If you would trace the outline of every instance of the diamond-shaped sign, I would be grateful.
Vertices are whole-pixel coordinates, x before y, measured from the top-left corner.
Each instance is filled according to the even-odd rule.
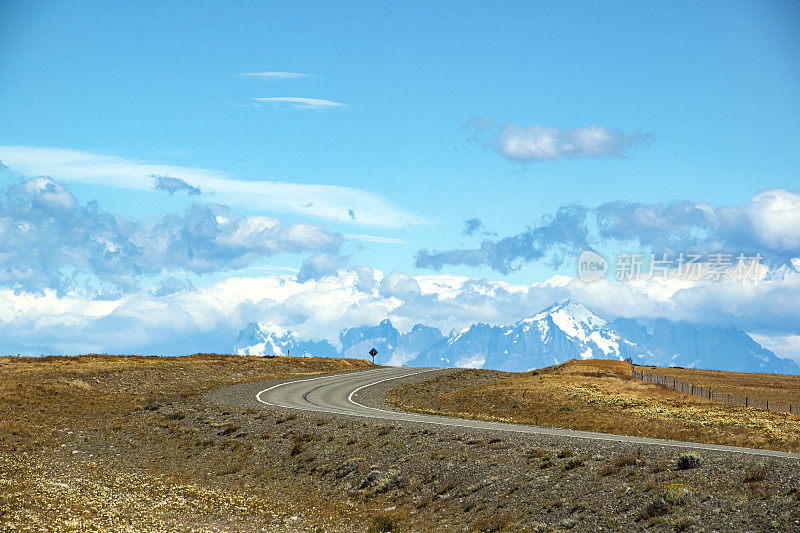
[[[376,349],[374,347],[367,353],[373,357],[375,357],[377,354],[378,353]]]

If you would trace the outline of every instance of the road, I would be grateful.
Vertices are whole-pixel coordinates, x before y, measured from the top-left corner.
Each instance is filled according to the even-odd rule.
[[[385,410],[359,403],[359,393],[372,386],[391,380],[400,380],[419,373],[430,373],[431,377],[444,369],[398,368],[387,367],[370,370],[308,378],[277,384],[262,390],[256,394],[256,400],[262,404],[270,406],[394,421],[437,425],[486,431],[494,431],[584,439],[649,446],[656,446],[705,450],[757,456],[800,459],[800,454],[776,451],[677,441],[554,428],[466,419]]]

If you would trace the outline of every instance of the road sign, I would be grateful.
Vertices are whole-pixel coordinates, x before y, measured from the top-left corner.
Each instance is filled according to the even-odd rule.
[[[374,359],[378,352],[374,347],[367,353],[372,356],[373,362],[374,365]]]

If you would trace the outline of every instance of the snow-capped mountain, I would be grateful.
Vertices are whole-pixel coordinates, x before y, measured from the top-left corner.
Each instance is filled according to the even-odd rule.
[[[343,357],[366,358],[370,349],[374,347],[378,352],[375,361],[379,364],[386,364],[398,366],[414,359],[423,352],[443,338],[442,334],[438,329],[420,324],[415,325],[409,333],[402,334],[392,325],[390,320],[386,319],[375,327],[363,326],[341,331],[340,336]]]
[[[411,363],[417,365],[438,365],[524,371],[560,363],[575,358],[589,359],[594,358],[622,360],[632,356],[638,361],[653,362],[647,354],[617,332],[614,327],[579,303],[567,300],[508,326],[490,326],[486,324],[478,324],[471,326],[433,346]]]
[[[241,355],[276,356],[293,355],[299,356],[304,354],[322,357],[339,356],[338,350],[326,341],[300,341],[294,333],[279,327],[262,324],[249,323],[239,334],[234,347],[234,353]]]
[[[792,374],[800,373],[800,367],[791,360],[778,357],[772,352],[764,348],[743,331],[733,328],[721,328],[705,326],[696,326],[683,322],[673,322],[663,319],[656,320],[650,332],[636,320],[620,318],[614,321],[614,325],[620,333],[633,342],[645,353],[656,360],[659,366],[680,366],[684,367],[747,372],[766,372]]]
[[[341,331],[339,338],[342,348],[338,351],[326,341],[316,342],[299,341],[291,332],[250,323],[240,334],[235,347],[235,353],[254,355],[285,355],[288,348],[292,354],[333,355],[366,359],[371,348],[378,349],[376,363],[394,365],[407,364],[415,366],[447,366],[524,371],[560,363],[574,358],[623,360],[631,356],[636,363],[754,372],[800,373],[800,367],[791,360],[781,358],[761,346],[743,331],[732,328],[716,328],[658,319],[648,329],[635,319],[623,318],[608,322],[574,300],[566,300],[508,326],[495,326],[479,323],[444,337],[437,328],[416,324],[409,333],[401,334],[387,318],[375,326],[361,326]]]

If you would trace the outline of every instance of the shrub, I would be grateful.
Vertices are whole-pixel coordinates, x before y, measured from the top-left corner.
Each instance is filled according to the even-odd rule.
[[[703,461],[702,457],[698,453],[694,452],[687,452],[683,453],[678,457],[677,464],[678,469],[682,470],[686,470],[695,468],[701,465]]]
[[[227,425],[223,430],[218,433],[218,435],[222,436],[226,436],[230,435],[234,433],[240,429],[240,427],[236,425]]]
[[[755,482],[762,481],[766,478],[768,471],[767,466],[763,463],[759,463],[755,464],[750,464],[745,470],[743,480],[744,483],[750,483]]]
[[[694,524],[694,519],[685,516],[677,518],[673,521],[673,528],[675,532],[679,532],[683,531],[687,529]]]
[[[578,467],[583,466],[583,462],[578,459],[574,459],[569,461],[564,465],[563,469],[566,471],[566,470],[570,470]]]
[[[668,502],[673,505],[682,505],[688,502],[692,494],[692,490],[685,486],[679,483],[668,486],[665,492],[665,497]]]
[[[617,456],[614,462],[614,466],[617,468],[622,468],[628,466],[633,466],[637,464],[641,461],[641,447],[635,452],[631,451]]]
[[[645,518],[653,518],[667,514],[669,511],[669,504],[661,495],[654,497],[652,501],[648,503],[642,513]]]
[[[336,470],[334,474],[337,479],[342,478],[349,474],[358,468],[358,467],[364,459],[361,457],[354,457],[347,460],[339,466]]]
[[[379,516],[374,519],[372,524],[369,530],[370,533],[379,533],[400,531],[399,525],[396,520],[388,516]]]
[[[564,458],[573,457],[574,453],[569,450],[561,450],[557,455],[558,458]]]
[[[511,521],[511,516],[506,513],[496,513],[479,519],[472,524],[472,529],[484,532],[492,532],[499,531],[506,527]]]

